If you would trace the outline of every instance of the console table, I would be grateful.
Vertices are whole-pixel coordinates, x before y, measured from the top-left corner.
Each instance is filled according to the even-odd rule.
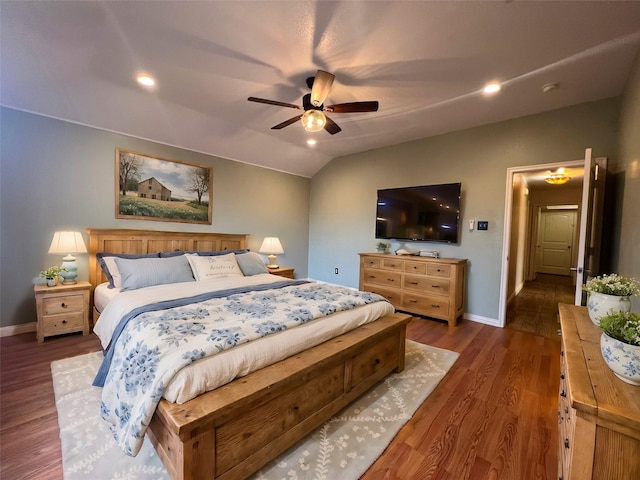
[[[616,377],[604,362],[600,350],[601,330],[590,321],[586,307],[559,303],[559,315],[562,333],[561,370],[558,417],[559,431],[558,477],[563,480],[640,479],[640,387],[628,384]]]

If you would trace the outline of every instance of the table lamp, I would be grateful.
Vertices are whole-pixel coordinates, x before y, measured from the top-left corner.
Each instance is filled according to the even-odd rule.
[[[66,231],[55,232],[48,253],[51,254],[67,254],[62,258],[63,262],[61,266],[65,270],[59,275],[64,278],[62,284],[76,284],[77,270],[76,259],[72,254],[81,253],[88,253],[84,241],[80,232]]]
[[[263,242],[259,250],[259,253],[268,254],[268,258],[269,264],[266,265],[267,267],[272,269],[279,268],[276,263],[276,254],[282,254],[284,253],[282,245],[277,237],[266,237]]]

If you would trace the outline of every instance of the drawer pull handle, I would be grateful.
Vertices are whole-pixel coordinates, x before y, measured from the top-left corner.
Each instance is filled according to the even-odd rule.
[[[560,394],[561,397],[566,397],[566,393],[563,389]]]
[[[390,278],[388,278],[387,281],[394,282],[394,279]]]
[[[563,381],[565,379],[565,375],[563,372],[560,377]]]
[[[62,324],[66,324],[67,322],[67,321],[65,318],[63,321],[62,319]]]
[[[417,303],[417,300],[412,299],[408,300],[411,302],[409,303]]]
[[[418,285],[418,282],[410,282],[411,285]]]
[[[67,303],[66,305],[63,301],[61,304],[61,308],[67,308]]]
[[[438,285],[431,285],[432,288],[440,288],[440,286]]]
[[[564,447],[567,449],[571,448],[570,447],[570,443],[568,438],[565,438],[564,443]]]
[[[431,307],[436,308],[440,308],[440,305],[432,304]]]

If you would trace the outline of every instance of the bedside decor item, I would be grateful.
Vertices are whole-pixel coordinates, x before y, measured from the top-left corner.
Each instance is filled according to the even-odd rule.
[[[632,278],[627,278],[614,274],[597,276],[585,283],[582,288],[589,293],[587,305],[590,318],[594,324],[599,325],[600,318],[612,311],[630,312],[631,308],[631,302],[629,296],[640,295],[640,283],[636,280]]]
[[[629,312],[611,312],[600,319],[600,327],[603,331],[600,343],[602,355],[607,365],[619,379],[633,385],[640,385],[640,314]]]
[[[376,246],[378,254],[379,253],[388,253],[388,250],[390,246],[390,244],[386,242],[381,242],[383,241],[379,242],[378,242]]]
[[[50,254],[66,254],[63,258],[60,275],[64,278],[63,284],[75,284],[77,276],[77,266],[73,254],[82,253],[88,253],[81,233],[72,231],[59,231],[55,233],[48,252]]]
[[[46,279],[47,286],[51,287],[56,285],[58,278],[64,270],[66,273],[66,269],[58,266],[52,266],[47,269],[40,272],[39,277]]]
[[[284,254],[284,250],[278,237],[266,237],[263,241],[258,253],[268,254],[268,261],[267,268],[278,268],[278,265],[276,263],[276,254]]]

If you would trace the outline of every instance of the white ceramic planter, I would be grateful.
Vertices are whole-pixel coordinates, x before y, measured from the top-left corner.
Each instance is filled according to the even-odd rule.
[[[626,382],[633,385],[640,385],[640,346],[631,345],[624,343],[609,336],[603,331],[600,342],[602,355],[607,365],[617,377]]]
[[[587,304],[589,316],[593,323],[599,326],[600,319],[612,310],[614,311],[631,312],[631,302],[629,296],[618,296],[594,292],[591,292]]]

